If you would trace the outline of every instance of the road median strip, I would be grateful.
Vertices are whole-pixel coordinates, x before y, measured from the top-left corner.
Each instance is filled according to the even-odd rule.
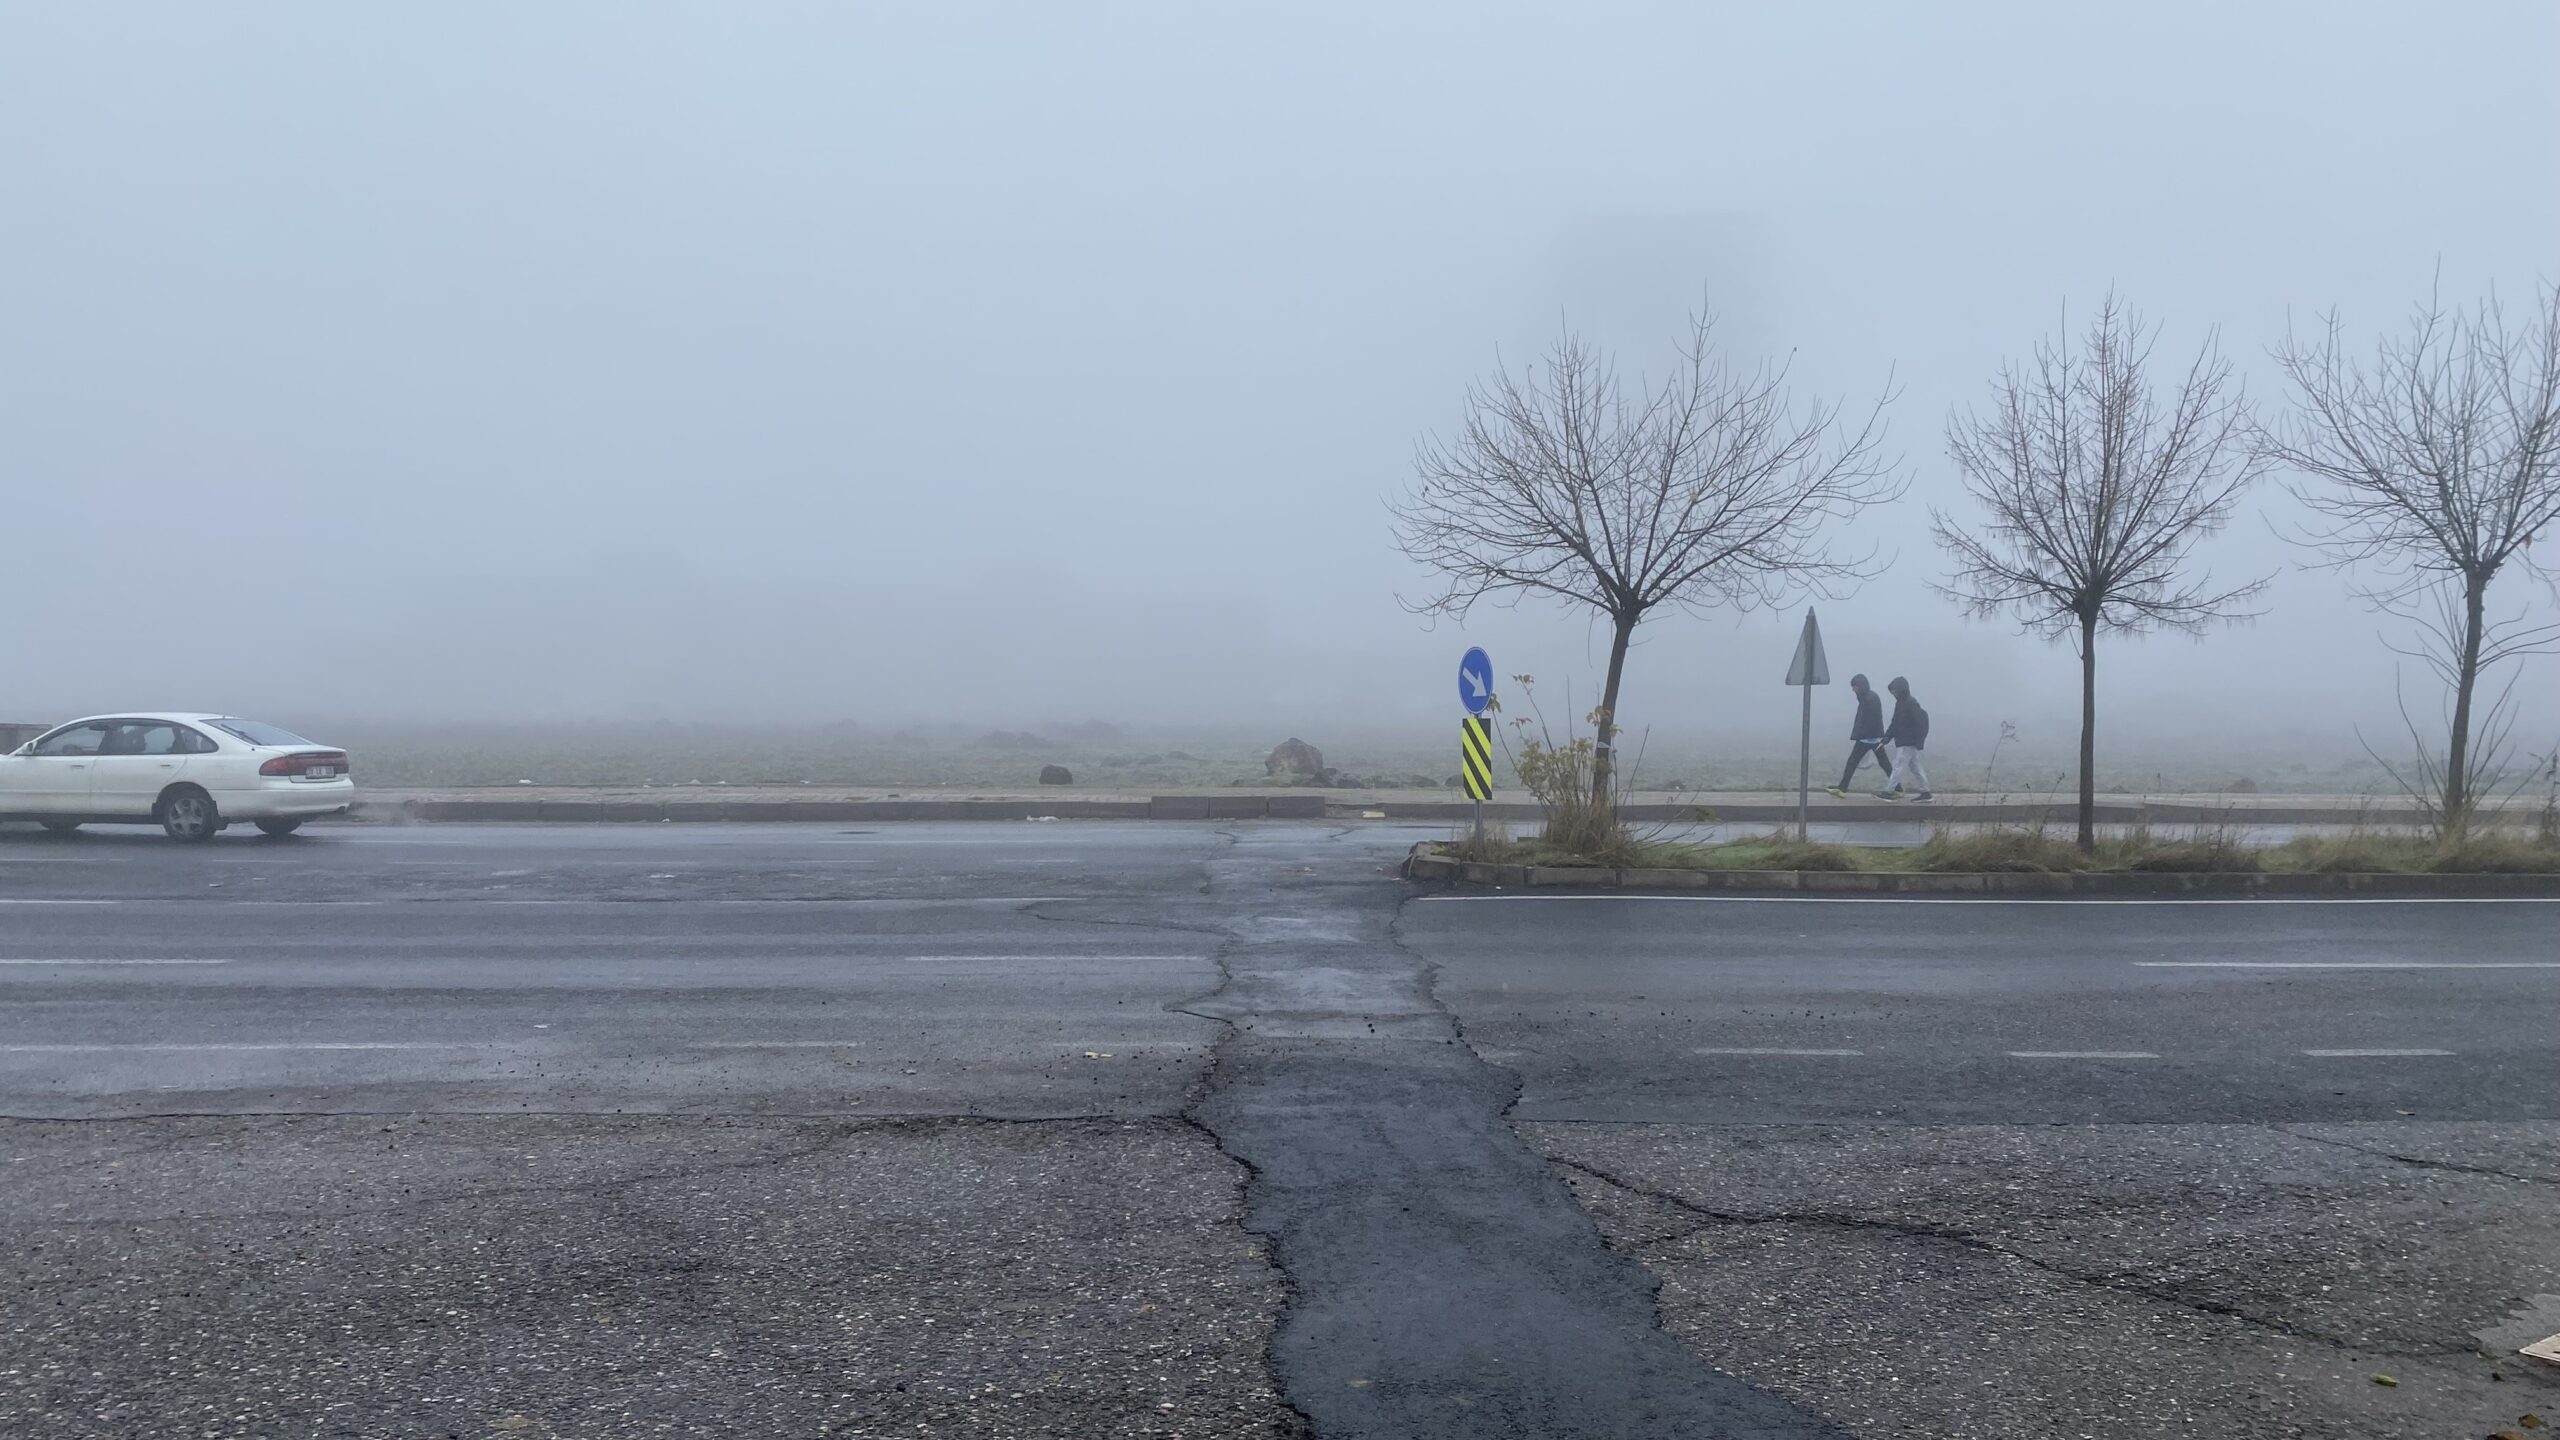
[[[1936,896],[2048,897],[2190,897],[2207,898],[2322,897],[2531,899],[2560,898],[2560,875],[2491,873],[2308,873],[2144,871],[1978,872],[1775,870],[1536,865],[1461,860],[1433,853],[1437,842],[1416,843],[1404,863],[1404,876],[1413,881],[1500,890],[1729,892],[1738,895],[1792,892],[1829,898]]]

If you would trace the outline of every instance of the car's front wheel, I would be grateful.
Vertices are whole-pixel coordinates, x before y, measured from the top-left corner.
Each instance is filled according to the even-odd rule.
[[[83,822],[75,820],[64,820],[57,819],[40,821],[44,830],[57,835],[67,835],[77,832]]]
[[[266,819],[254,822],[258,829],[268,836],[281,838],[293,835],[303,825],[303,820],[298,818]]]
[[[164,795],[158,807],[158,817],[166,834],[172,839],[189,842],[202,842],[211,840],[222,827],[219,811],[209,794],[192,786],[179,786]]]

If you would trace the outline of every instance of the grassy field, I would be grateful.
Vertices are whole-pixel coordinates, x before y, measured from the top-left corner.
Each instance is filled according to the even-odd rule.
[[[1266,783],[1264,756],[1285,735],[1264,743],[1206,734],[1151,740],[1094,732],[1053,736],[974,730],[871,731],[842,727],[751,729],[710,726],[389,727],[346,724],[322,732],[352,752],[361,781],[386,788],[444,788],[519,784],[641,786],[801,784],[859,787],[1003,787],[1032,785],[1045,765],[1065,765],[1078,785],[1132,791]],[[1401,767],[1375,750],[1339,752],[1327,747],[1327,763],[1352,775],[1395,785],[1440,785],[1454,769],[1430,770],[1412,753]]]

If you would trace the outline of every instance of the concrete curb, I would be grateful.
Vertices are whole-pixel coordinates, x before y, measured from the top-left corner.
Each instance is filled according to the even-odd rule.
[[[1046,819],[1222,820],[1327,818],[1322,795],[1157,796],[1148,800],[998,799],[848,801],[844,800],[584,800],[488,798],[358,801],[349,818],[356,823],[684,823],[917,821],[936,820],[1015,821]]]
[[[2102,802],[2094,807],[2094,823],[2104,826],[2202,826],[2408,824],[2417,818],[2410,813],[2343,806],[2223,806],[2160,802],[2134,803]],[[2065,826],[2076,824],[2077,805],[1989,801],[1890,802],[1821,798],[1814,800],[1808,815],[1813,823],[2042,824]],[[1793,803],[1721,802],[1703,794],[1696,803],[1623,805],[1623,818],[1635,823],[1692,823],[1703,808],[1720,824],[1792,823],[1798,814]],[[1331,814],[1344,817],[1375,809],[1390,819],[1466,824],[1475,816],[1471,803],[1446,801],[1387,801],[1367,806],[1333,804]],[[1543,821],[1544,808],[1532,803],[1498,802],[1485,805],[1485,819],[1507,822]]]
[[[1626,890],[1725,893],[1799,893],[1849,897],[1865,895],[1935,895],[2248,898],[2317,897],[2421,898],[2560,898],[2560,874],[2375,874],[2125,873],[1933,873],[1667,869],[1513,865],[1460,861],[1427,853],[1433,841],[1414,845],[1403,870],[1414,881],[1510,889]]]

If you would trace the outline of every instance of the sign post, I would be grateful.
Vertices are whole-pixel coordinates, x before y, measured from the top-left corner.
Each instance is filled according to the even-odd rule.
[[[1475,804],[1475,823],[1480,834],[1483,822],[1483,803],[1491,796],[1491,719],[1487,716],[1462,717],[1462,770],[1466,791]]]
[[[1462,778],[1467,793],[1474,802],[1474,840],[1480,849],[1484,839],[1483,803],[1491,796],[1491,721],[1485,712],[1491,707],[1493,692],[1493,667],[1485,649],[1471,646],[1462,656],[1458,680],[1459,696],[1468,714],[1462,721]]]
[[[1830,684],[1827,657],[1814,611],[1809,608],[1785,681],[1788,686],[1801,687],[1803,696],[1800,753],[1797,838],[1802,843],[1809,838],[1810,739],[1812,686]]]

